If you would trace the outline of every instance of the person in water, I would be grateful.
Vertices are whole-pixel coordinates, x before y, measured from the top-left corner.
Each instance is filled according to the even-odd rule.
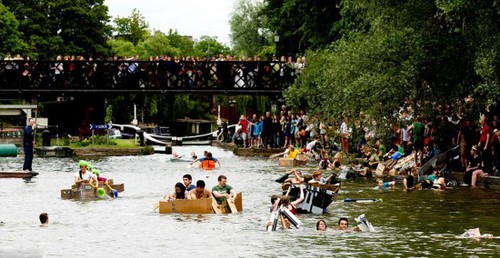
[[[216,162],[219,166],[220,167],[221,165],[218,159],[214,157],[213,156],[211,152],[207,152],[205,156],[205,157],[198,159],[193,160],[190,164],[191,165],[198,161],[201,162],[202,166],[202,167],[206,167],[215,168],[215,166]]]
[[[46,213],[41,213],[39,216],[39,221],[40,219],[41,226],[48,226],[49,221],[48,214]]]
[[[391,181],[385,182],[381,179],[378,179],[377,182],[377,187],[380,189],[386,189],[390,188],[394,189],[395,183],[396,183],[395,181]]]
[[[348,232],[352,231],[357,232],[361,231],[358,226],[355,227],[349,230],[349,223],[347,218],[343,217],[339,219],[337,227],[336,226],[335,230],[342,231],[348,231]]]
[[[316,222],[316,230],[319,231],[327,231],[327,225],[325,221],[326,220],[321,219]]]

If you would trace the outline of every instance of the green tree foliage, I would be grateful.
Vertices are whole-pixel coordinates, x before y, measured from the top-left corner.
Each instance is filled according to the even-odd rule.
[[[154,34],[139,42],[137,46],[137,52],[143,60],[147,60],[148,57],[153,56],[153,57],[166,55],[171,56],[181,56],[181,50],[177,47],[171,45],[170,42],[169,37],[163,33],[159,31],[155,31]]]
[[[104,0],[4,0],[3,4],[8,7],[20,23],[19,29],[22,34],[22,38],[28,45],[28,54],[39,59],[51,59],[60,54],[71,54],[91,56],[96,56],[107,55],[109,49],[106,43],[106,39],[110,32],[110,28],[107,24],[109,18],[107,14],[108,8],[103,4]]]
[[[221,53],[225,54],[230,52],[231,51],[229,47],[217,41],[217,37],[203,36],[198,40],[194,42],[194,51],[200,54],[197,55],[203,56],[207,56],[207,57]]]
[[[321,0],[312,0],[308,1],[298,0],[269,0],[265,2],[261,13],[266,17],[264,26],[280,36],[280,40],[277,47],[278,54],[283,55],[294,55],[298,53],[303,53],[308,49],[315,49],[325,47],[340,37],[334,24],[340,20],[339,7],[340,0],[329,1]]]
[[[24,51],[27,47],[26,43],[21,39],[21,33],[18,31],[19,23],[15,17],[4,5],[0,3],[0,53],[13,52],[13,54]]]
[[[265,21],[263,20],[265,16],[259,15],[264,5],[260,3],[257,3],[251,0],[240,0],[235,4],[235,8],[230,19],[231,35],[230,35],[233,46],[233,49],[237,55],[250,56],[258,55],[262,54],[262,49],[268,46],[275,46],[272,40],[274,34],[269,30],[264,28]]]
[[[121,39],[110,39],[109,41],[108,39],[108,44],[111,48],[111,53],[118,56],[123,57],[127,56],[128,57],[133,56],[137,53],[136,48],[133,44],[132,42]]]
[[[138,43],[146,38],[150,35],[149,26],[145,19],[142,15],[137,9],[133,9],[131,15],[128,17],[124,17],[122,18],[118,17],[114,19],[115,26],[113,28],[117,38],[132,42],[135,47]]]
[[[339,24],[338,29],[343,32],[342,39],[335,42],[329,47],[309,52],[307,66],[297,83],[286,92],[287,101],[291,105],[306,107],[326,116],[343,112],[353,114],[363,111],[378,119],[383,118],[390,120],[396,110],[408,100],[418,103],[424,109],[416,112],[429,112],[442,104],[452,104],[462,97],[471,94],[479,94],[494,97],[500,93],[499,76],[499,31],[498,6],[495,1],[435,0],[420,1],[414,0],[396,1],[344,0],[341,13],[346,14]],[[430,110],[424,103],[435,107]]]

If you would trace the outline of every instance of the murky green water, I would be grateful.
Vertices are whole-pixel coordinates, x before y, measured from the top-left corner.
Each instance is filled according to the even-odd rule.
[[[49,257],[72,257],[76,256],[95,257],[168,257],[191,256],[214,257],[326,257],[339,256],[346,257],[373,256],[420,257],[495,256],[500,253],[500,239],[473,240],[455,238],[467,229],[480,226],[481,232],[500,236],[500,197],[500,193],[478,189],[458,188],[441,192],[431,190],[425,191],[404,192],[401,185],[394,191],[381,192],[373,189],[376,183],[362,180],[344,182],[338,199],[349,198],[383,198],[382,203],[333,203],[329,208],[330,213],[322,216],[312,215],[302,215],[303,229],[284,232],[264,232],[264,226],[269,217],[270,195],[279,192],[280,186],[273,181],[282,174],[276,163],[261,159],[236,157],[231,153],[214,147],[176,147],[175,152],[188,155],[192,150],[201,155],[202,150],[209,149],[219,158],[223,167],[212,172],[204,172],[186,167],[187,163],[171,163],[165,155],[157,155],[137,157],[112,157],[100,159],[93,162],[108,178],[112,178],[118,183],[125,183],[125,190],[118,199],[81,202],[60,199],[60,190],[70,186],[77,169],[75,159],[34,159],[34,169],[41,174],[30,182],[19,179],[0,179],[0,221],[5,222],[0,227],[0,258],[26,254]],[[163,195],[172,191],[175,183],[180,182],[184,173],[191,173],[195,180],[204,179],[209,187],[215,185],[219,174],[228,175],[228,183],[243,193],[244,212],[239,214],[219,215],[161,215],[153,211],[153,206]],[[314,230],[316,220],[322,218],[326,220],[329,227],[333,227],[339,217],[348,217],[353,225],[354,217],[364,213],[378,231],[373,233],[339,233],[332,231],[319,233]],[[22,157],[16,158],[0,158],[0,171],[22,168]],[[50,227],[39,227],[38,215],[43,211],[49,214]]]

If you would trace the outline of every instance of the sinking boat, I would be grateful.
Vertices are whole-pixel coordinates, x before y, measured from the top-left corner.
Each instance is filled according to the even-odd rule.
[[[340,189],[341,183],[329,184],[323,184],[316,183],[312,184],[306,184],[306,187],[304,189],[304,201],[299,204],[296,208],[298,213],[306,213],[321,214],[325,213],[328,206],[332,203],[334,199],[334,195],[336,195]],[[287,191],[291,201],[296,200],[300,195],[300,187],[297,185],[289,185],[290,189],[288,193],[288,189],[284,184],[283,189],[285,195]]]
[[[105,185],[101,182],[99,182],[99,186],[95,188],[91,185],[87,183],[77,185],[75,184],[71,186],[71,189],[61,189],[61,199],[94,199],[99,198],[96,193],[96,188],[102,188],[105,192],[106,195],[113,196],[115,195],[114,191],[119,192],[124,192],[124,184],[114,184],[112,179],[109,179],[108,182],[109,185],[112,189]]]
[[[214,214],[212,213],[221,214],[241,212],[243,210],[242,201],[242,193],[238,193],[233,203],[228,203],[227,201],[222,204],[217,203],[214,198],[190,200],[192,199],[173,200],[175,201],[161,200],[159,202],[159,213],[162,214],[178,213],[185,214]]]

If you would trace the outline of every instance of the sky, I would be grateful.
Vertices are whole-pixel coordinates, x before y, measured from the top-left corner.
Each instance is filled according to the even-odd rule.
[[[229,22],[230,16],[234,9],[234,5],[238,0],[144,0],[140,1],[136,0],[105,0],[104,4],[108,6],[109,10],[108,14],[112,17],[111,21],[117,17],[129,17],[135,7],[139,11],[148,23],[151,30],[159,30],[166,33],[171,29],[177,30],[180,35],[192,36],[195,40],[204,35],[213,37],[216,36],[218,41],[230,46],[230,27]]]

